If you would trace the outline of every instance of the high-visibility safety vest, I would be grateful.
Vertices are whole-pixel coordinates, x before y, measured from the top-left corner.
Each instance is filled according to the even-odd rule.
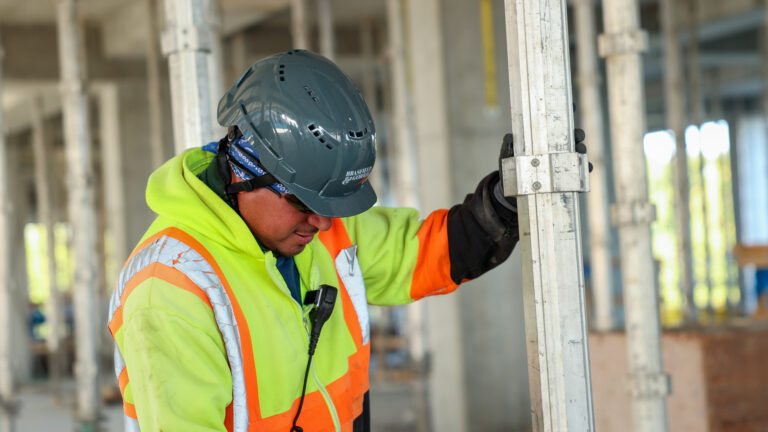
[[[151,175],[147,189],[147,203],[158,215],[123,268],[110,303],[109,328],[115,340],[115,371],[123,398],[127,431],[289,431],[298,406],[308,357],[309,308],[294,301],[270,251],[263,252],[244,222],[225,202],[196,177],[212,160],[212,154],[193,148],[170,160]],[[425,296],[450,292],[458,286],[450,278],[445,209],[433,212],[422,222],[414,209],[376,207],[358,216],[333,220],[330,230],[320,233],[295,259],[303,295],[325,283],[340,288],[333,313],[324,325],[311,366],[304,403],[298,424],[306,431],[351,431],[354,420],[362,413],[364,396],[369,387],[368,374],[370,351],[368,304],[388,305],[403,304]]]

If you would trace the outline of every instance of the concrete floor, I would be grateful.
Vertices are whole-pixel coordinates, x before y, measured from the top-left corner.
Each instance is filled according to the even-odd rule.
[[[77,432],[73,414],[76,401],[74,392],[75,386],[71,379],[61,383],[61,397],[56,398],[46,384],[41,382],[23,386],[20,390],[20,409],[16,422],[16,432]],[[373,383],[371,388],[372,424],[372,432],[426,432],[422,412],[419,396],[422,387],[419,381],[409,382],[385,382]],[[122,408],[120,404],[113,404],[104,407],[102,411],[102,432],[122,432]]]

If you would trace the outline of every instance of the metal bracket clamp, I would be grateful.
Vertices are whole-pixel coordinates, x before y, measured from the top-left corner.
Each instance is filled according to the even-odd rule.
[[[598,51],[601,57],[607,57],[618,54],[631,53],[641,53],[647,51],[649,43],[647,31],[638,30],[619,33],[609,33],[598,35]]]
[[[589,192],[589,176],[588,159],[586,155],[578,152],[564,152],[538,155],[524,155],[501,159],[504,196],[521,196],[542,193]]]
[[[178,26],[173,26],[163,32],[161,38],[161,46],[164,57],[165,56],[183,51],[193,51],[210,52],[212,48],[211,38],[212,38],[211,32],[203,27],[189,26],[184,27]]]
[[[614,227],[618,227],[628,225],[634,225],[649,224],[656,219],[656,209],[654,205],[646,201],[633,201],[613,204],[611,207],[611,221]]]
[[[671,388],[671,380],[669,375],[665,373],[644,373],[640,373],[627,375],[625,384],[629,394],[634,397],[658,397],[670,394]]]

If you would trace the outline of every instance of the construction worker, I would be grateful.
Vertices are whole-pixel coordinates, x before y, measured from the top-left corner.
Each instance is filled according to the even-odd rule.
[[[261,60],[248,69],[218,103],[218,122],[229,128],[227,136],[217,143],[184,151],[151,174],[146,193],[148,206],[158,215],[123,268],[110,304],[109,327],[116,342],[116,372],[123,397],[127,430],[158,431],[369,431],[368,375],[370,346],[367,304],[396,305],[455,290],[460,283],[479,276],[504,261],[519,240],[514,201],[503,198],[497,171],[487,176],[461,204],[432,212],[422,220],[415,209],[373,206],[377,199],[368,179],[376,156],[374,122],[360,93],[347,76],[331,62],[308,51],[294,50]]]

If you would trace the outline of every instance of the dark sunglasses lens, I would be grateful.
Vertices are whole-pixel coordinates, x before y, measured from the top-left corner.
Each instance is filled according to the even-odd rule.
[[[284,195],[289,204],[290,204],[295,208],[300,211],[304,213],[309,213],[313,211],[309,208],[303,203],[294,195],[290,194],[285,194],[287,195]]]

